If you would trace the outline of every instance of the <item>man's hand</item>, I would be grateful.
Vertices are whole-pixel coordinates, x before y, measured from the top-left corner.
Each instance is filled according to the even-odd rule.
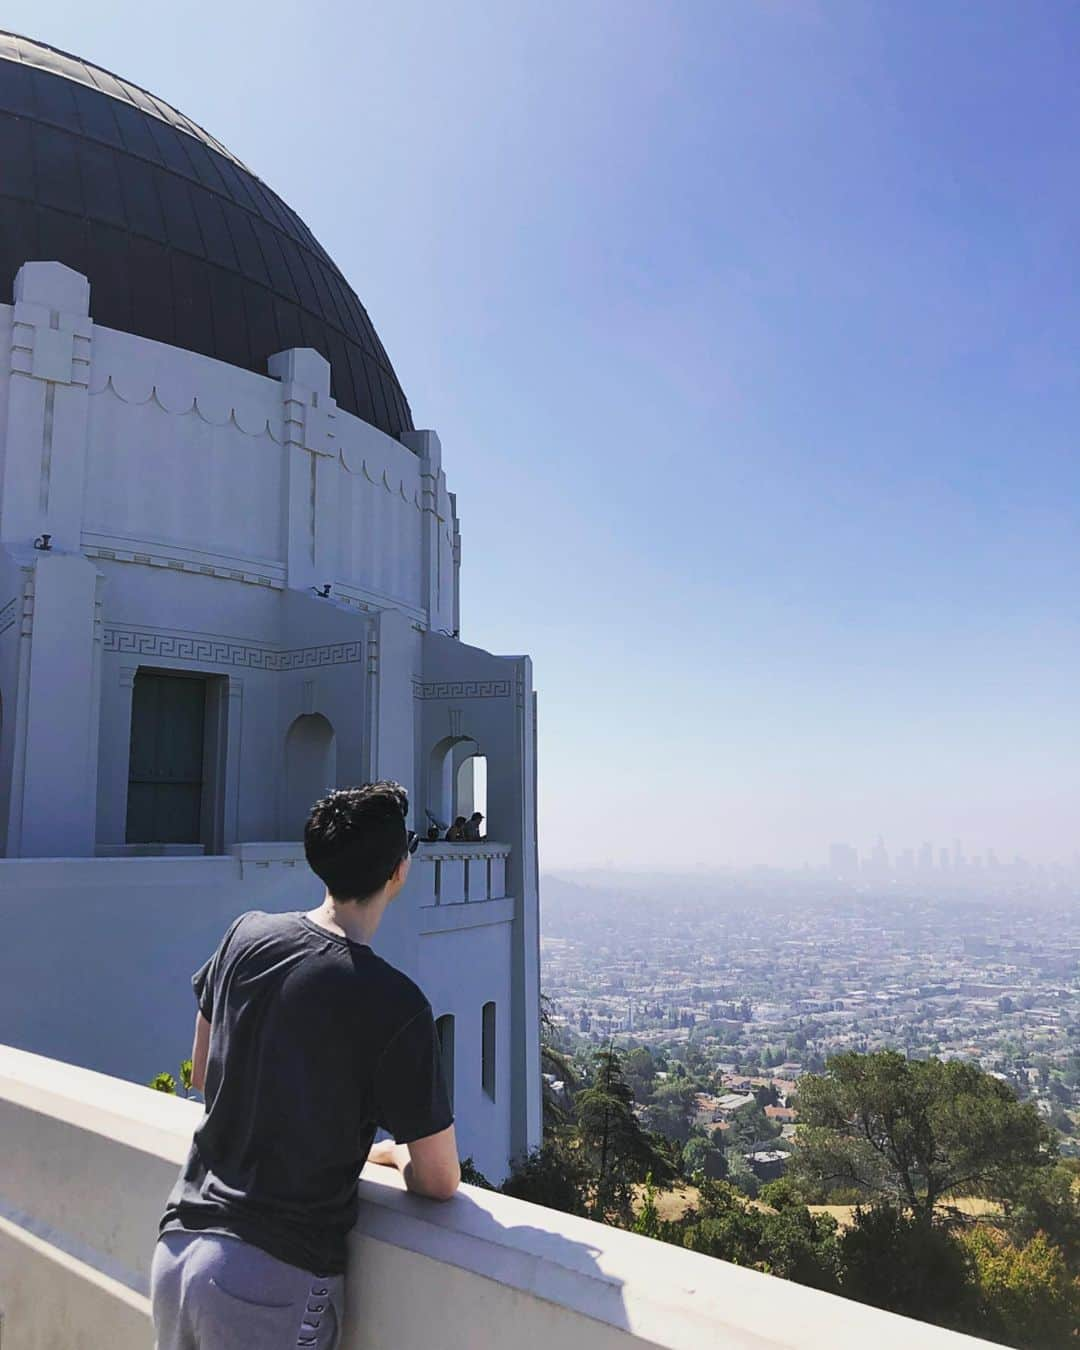
[[[367,1162],[379,1165],[395,1167],[400,1167],[399,1155],[396,1151],[398,1147],[393,1140],[387,1139],[373,1143],[367,1158]]]

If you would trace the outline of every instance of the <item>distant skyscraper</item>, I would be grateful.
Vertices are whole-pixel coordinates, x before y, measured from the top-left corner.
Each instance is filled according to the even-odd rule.
[[[878,875],[883,875],[888,873],[890,869],[889,856],[882,836],[879,835],[869,859],[871,870]]]
[[[933,870],[933,845],[929,842],[924,842],[921,847],[919,854],[919,869],[922,871],[929,871]]]
[[[964,865],[964,859],[962,845],[959,840],[955,840],[953,844],[953,865],[955,869],[961,869]]]
[[[950,853],[947,847],[942,847],[939,852],[939,866],[944,871],[949,870],[951,865]]]

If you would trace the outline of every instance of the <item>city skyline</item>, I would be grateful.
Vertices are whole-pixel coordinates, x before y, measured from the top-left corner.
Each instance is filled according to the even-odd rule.
[[[1074,849],[1068,854],[1045,858],[1028,858],[1019,853],[990,847],[968,850],[960,839],[939,846],[934,840],[923,840],[918,846],[908,845],[891,851],[886,843],[886,836],[879,834],[873,844],[860,851],[859,846],[836,840],[829,845],[826,865],[835,874],[928,873],[956,873],[965,871],[996,870],[1021,872],[1037,868],[1059,868],[1080,874],[1080,852]]]

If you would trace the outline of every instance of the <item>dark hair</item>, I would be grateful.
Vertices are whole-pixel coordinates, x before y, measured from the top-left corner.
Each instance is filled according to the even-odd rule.
[[[326,886],[330,895],[337,900],[365,900],[382,889],[408,851],[409,841],[405,823],[408,806],[407,792],[399,783],[380,781],[359,787],[336,789],[313,805],[304,830],[305,855],[309,865]]]

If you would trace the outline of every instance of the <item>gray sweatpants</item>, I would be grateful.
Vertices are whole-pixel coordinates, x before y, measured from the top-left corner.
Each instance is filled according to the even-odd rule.
[[[279,1260],[256,1247],[234,1238],[205,1233],[171,1232],[158,1239],[151,1267],[151,1293],[157,1350],[336,1350],[343,1310],[344,1276],[319,1277]]]

